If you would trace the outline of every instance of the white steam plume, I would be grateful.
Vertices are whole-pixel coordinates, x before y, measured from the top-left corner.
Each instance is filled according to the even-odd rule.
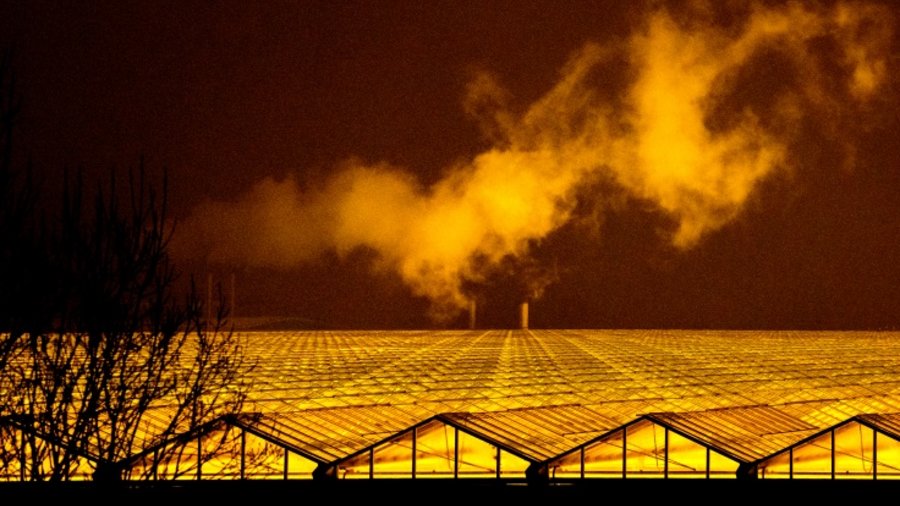
[[[287,267],[314,260],[328,249],[344,254],[362,246],[378,253],[378,267],[396,271],[415,293],[431,299],[438,315],[467,305],[461,286],[464,280],[476,281],[505,257],[527,255],[530,246],[568,221],[577,201],[579,185],[600,174],[609,174],[634,195],[653,203],[678,222],[671,242],[684,249],[696,243],[704,234],[733,220],[762,178],[786,164],[790,139],[766,130],[765,124],[798,122],[806,108],[838,104],[824,82],[837,80],[852,100],[868,100],[887,77],[887,50],[892,18],[886,9],[862,3],[823,9],[793,3],[781,8],[755,8],[738,30],[727,30],[695,20],[690,27],[679,24],[665,11],[653,12],[627,42],[613,49],[589,44],[573,56],[550,91],[518,116],[501,106],[508,94],[486,73],[471,82],[466,107],[486,116],[496,146],[464,164],[448,168],[440,182],[425,188],[403,168],[348,161],[319,189],[301,189],[294,179],[261,181],[235,202],[208,201],[198,206],[181,229],[180,250],[206,256],[211,262]],[[753,58],[763,50],[778,52],[806,77],[765,123],[752,109],[731,110],[725,127],[711,128],[707,117]],[[613,58],[625,59],[634,78],[620,100],[608,101],[593,82]],[[825,38],[838,46],[838,77],[822,70],[823,53],[812,42]]]

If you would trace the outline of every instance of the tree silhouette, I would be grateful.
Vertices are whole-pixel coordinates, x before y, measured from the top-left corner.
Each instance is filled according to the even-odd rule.
[[[167,250],[174,228],[168,216],[167,179],[155,184],[146,175],[143,162],[120,183],[112,172],[107,182],[88,192],[80,173],[65,178],[60,201],[46,206],[29,166],[16,171],[13,154],[13,133],[18,107],[8,52],[0,61],[0,271],[0,416],[5,425],[0,432],[3,454],[0,464],[30,480],[63,480],[89,473],[97,480],[149,477],[156,462],[167,462],[183,445],[164,445],[241,409],[246,390],[242,377],[247,368],[238,339],[226,325],[226,309],[219,296],[218,311],[208,313],[194,285],[181,297],[174,288],[176,272]],[[141,476],[132,476],[124,462],[151,447],[154,461]]]

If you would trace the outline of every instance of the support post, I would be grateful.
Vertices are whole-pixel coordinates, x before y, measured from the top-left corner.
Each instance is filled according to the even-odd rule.
[[[669,452],[669,431],[666,426],[664,429],[664,479],[668,479],[668,468],[669,460],[668,456]]]
[[[789,479],[793,479],[793,448],[789,448]]]
[[[710,451],[709,447],[706,447],[706,479],[710,479]]]
[[[197,464],[196,477],[197,481],[202,480],[202,435],[198,435],[197,440]]]
[[[835,478],[835,432],[833,429],[831,432],[831,479],[834,480]]]
[[[585,478],[585,448],[586,447],[582,446],[580,452],[580,478],[583,479]]]
[[[877,480],[878,467],[877,446],[877,431],[873,429],[873,457],[872,461],[873,471],[873,480]]]
[[[454,479],[458,479],[459,465],[459,433],[458,429],[454,427]]]
[[[20,431],[21,436],[20,441],[21,441],[20,466],[20,481],[25,482],[27,461],[26,454],[26,448],[27,444],[24,430]]]
[[[246,478],[246,432],[242,427],[241,432],[240,469],[240,479],[243,480]]]
[[[417,446],[416,433],[417,431],[415,427],[412,430],[412,460],[411,458],[412,464],[411,473],[412,479],[416,479],[416,468]]]

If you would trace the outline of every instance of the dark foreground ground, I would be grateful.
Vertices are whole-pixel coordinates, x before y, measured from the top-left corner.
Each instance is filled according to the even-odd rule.
[[[561,501],[582,501],[586,504],[617,503],[652,500],[678,504],[724,504],[747,501],[780,501],[801,499],[806,505],[812,501],[871,500],[881,497],[898,497],[900,482],[877,481],[761,481],[751,482],[691,480],[602,480],[578,483],[535,486],[522,483],[500,483],[493,481],[366,480],[324,483],[303,481],[196,482],[131,484],[115,488],[104,488],[91,483],[38,484],[32,483],[0,483],[0,504],[160,504],[166,506],[177,504],[241,504],[259,506],[321,502],[348,504],[352,501],[359,504],[463,504],[565,504]]]

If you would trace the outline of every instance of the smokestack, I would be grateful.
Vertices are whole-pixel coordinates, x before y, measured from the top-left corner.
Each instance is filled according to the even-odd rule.
[[[529,304],[527,300],[522,302],[520,306],[520,328],[524,330],[528,329],[529,311]]]
[[[470,299],[469,304],[469,329],[473,331],[476,327],[477,304],[475,299]]]

